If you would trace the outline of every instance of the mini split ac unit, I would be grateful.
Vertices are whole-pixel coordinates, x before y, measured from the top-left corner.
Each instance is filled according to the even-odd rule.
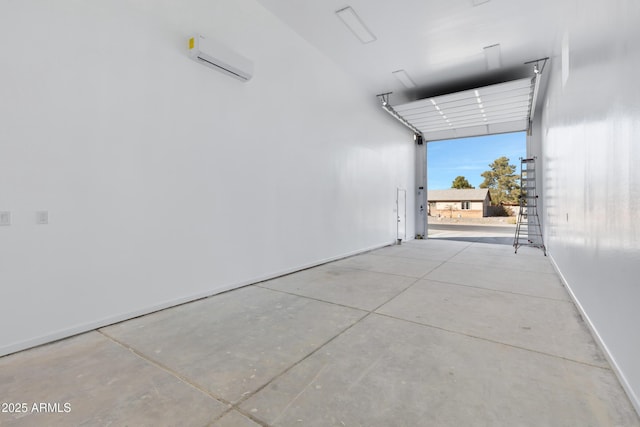
[[[224,46],[216,42],[201,35],[197,34],[189,39],[189,53],[191,58],[200,63],[228,75],[243,81],[247,81],[251,79],[253,75],[253,63],[248,59],[236,53]]]

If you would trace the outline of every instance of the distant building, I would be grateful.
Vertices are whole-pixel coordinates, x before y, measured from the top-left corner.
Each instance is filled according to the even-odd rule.
[[[430,216],[439,216],[451,218],[479,218],[489,216],[489,209],[491,201],[491,197],[488,189],[449,189],[445,190],[428,190],[427,196]]]

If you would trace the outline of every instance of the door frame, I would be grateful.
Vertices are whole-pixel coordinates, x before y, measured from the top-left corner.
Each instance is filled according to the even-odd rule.
[[[396,236],[397,242],[399,245],[402,241],[407,239],[406,208],[406,199],[407,193],[406,189],[398,187],[396,194],[396,215],[397,219]],[[401,238],[401,223],[404,227]],[[400,201],[402,193],[402,205]]]

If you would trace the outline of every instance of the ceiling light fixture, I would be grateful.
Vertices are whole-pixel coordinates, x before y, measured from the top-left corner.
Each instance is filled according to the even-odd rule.
[[[376,38],[370,30],[365,25],[356,13],[351,7],[348,6],[344,8],[336,11],[335,13],[358,39],[364,44],[372,42],[376,40]]]
[[[500,68],[501,64],[501,59],[500,44],[496,44],[484,47],[483,49],[488,70],[492,70],[495,69]]]
[[[394,75],[394,76],[404,87],[408,89],[414,88],[417,86],[416,85],[405,70],[398,70],[391,73]]]

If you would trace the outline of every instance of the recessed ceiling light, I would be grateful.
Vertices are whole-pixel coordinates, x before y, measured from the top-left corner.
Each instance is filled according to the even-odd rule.
[[[397,78],[396,79],[400,81],[406,88],[410,89],[416,87],[416,85],[405,70],[398,70],[391,73]]]
[[[336,11],[335,13],[361,42],[366,44],[375,41],[376,37],[371,32],[365,25],[360,18],[356,13],[351,7],[348,6],[344,8]]]
[[[485,57],[488,71],[495,69],[500,68],[501,64],[500,44],[496,44],[484,47],[483,49]]]

